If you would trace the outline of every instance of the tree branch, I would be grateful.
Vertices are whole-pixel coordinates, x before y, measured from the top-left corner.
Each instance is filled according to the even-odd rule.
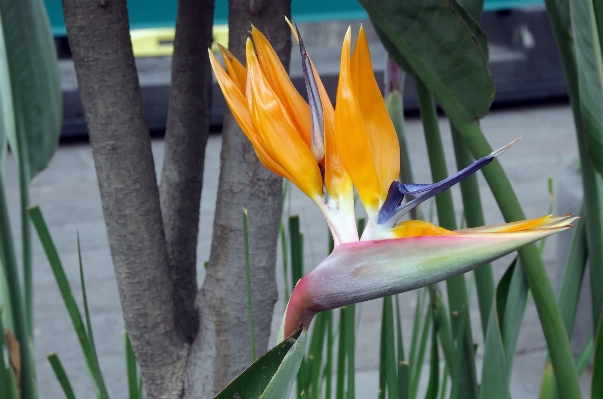
[[[161,214],[149,134],[145,120],[142,99],[131,45],[125,0],[63,0],[66,25],[94,158],[104,215],[126,326],[144,378],[148,398],[167,398],[181,396],[182,378],[187,346],[179,337],[175,327],[175,304]]]
[[[211,45],[214,4],[214,0],[180,0],[178,5],[168,116],[165,140],[165,156],[163,165],[160,189],[161,207],[172,275],[175,286],[176,323],[182,338],[191,344],[199,329],[199,318],[194,304],[198,289],[196,271],[198,229],[206,143],[208,138],[211,114],[211,97],[212,81],[207,50]]]
[[[188,365],[185,398],[211,397],[222,389],[251,362],[247,322],[247,303],[245,283],[244,249],[242,223],[242,207],[248,208],[255,339],[258,355],[266,351],[267,347],[274,304],[277,299],[275,275],[276,244],[281,211],[281,199],[282,179],[270,172],[260,164],[251,145],[237,125],[229,111],[225,117],[222,136],[221,168],[210,258],[205,280],[197,301],[201,317],[200,333],[191,349]],[[291,34],[283,16],[290,16],[290,1],[274,0],[229,0],[229,48],[240,60],[245,61],[245,43],[252,23],[268,37],[285,66],[289,65],[291,46]]]

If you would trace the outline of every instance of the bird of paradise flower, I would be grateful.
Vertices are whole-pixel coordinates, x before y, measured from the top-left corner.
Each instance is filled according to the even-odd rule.
[[[227,49],[220,46],[226,70],[209,50],[209,55],[214,72],[229,107],[242,130],[251,142],[260,162],[273,172],[291,181],[319,207],[334,237],[335,247],[330,255],[296,285],[286,309],[279,341],[301,326],[307,327],[318,312],[418,288],[467,272],[512,252],[525,245],[569,228],[574,219],[568,215],[559,217],[552,216],[498,225],[451,231],[421,220],[402,221],[403,216],[419,204],[449,188],[488,164],[518,141],[518,139],[444,180],[433,184],[411,184],[398,181],[400,153],[396,133],[374,76],[366,35],[361,27],[352,53],[351,48],[351,29],[344,36],[335,108],[330,100],[297,29],[287,20],[300,47],[308,102],[298,93],[268,40],[254,26],[246,45],[246,67]],[[367,225],[359,238],[356,228],[353,195],[354,186],[368,215]],[[413,198],[404,203],[405,195]]]

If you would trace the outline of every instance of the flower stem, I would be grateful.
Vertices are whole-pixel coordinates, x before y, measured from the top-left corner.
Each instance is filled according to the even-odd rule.
[[[581,397],[577,374],[569,342],[552,287],[543,262],[536,245],[531,243],[518,251],[524,267],[524,271],[534,298],[558,383],[559,391],[562,399],[573,399]],[[525,219],[525,215],[517,197],[499,161],[495,160],[482,170],[484,175],[506,221],[510,222]],[[454,124],[475,158],[479,158],[493,152],[477,121]]]
[[[433,97],[424,83],[416,78],[417,91],[419,99],[419,104],[427,146],[432,176],[433,181],[445,180],[448,176],[443,145],[439,129],[437,113]],[[464,355],[473,360],[473,341],[470,324],[466,284],[464,275],[460,275],[446,280],[449,305],[449,312],[463,314],[467,321],[463,335]],[[440,226],[450,230],[456,230],[456,223],[451,191],[447,190],[435,197],[439,222]],[[467,361],[462,363],[466,370],[461,374],[469,378],[468,385],[471,389],[472,397],[477,398],[477,379],[474,361]]]
[[[485,223],[477,178],[476,173],[469,176],[460,182],[460,186],[467,225],[468,228],[481,226],[485,225]],[[493,273],[491,264],[488,264],[474,270],[481,318],[483,335],[485,340],[487,330],[487,326],[495,288]],[[470,152],[456,128],[451,123],[452,138],[455,151],[455,155],[458,169],[460,170],[473,163],[473,158]]]

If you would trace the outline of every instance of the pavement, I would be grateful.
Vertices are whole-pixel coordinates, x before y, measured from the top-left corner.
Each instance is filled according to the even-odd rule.
[[[75,298],[82,304],[77,262],[76,233],[80,235],[92,324],[102,371],[112,398],[126,399],[127,393],[122,333],[124,326],[102,213],[96,176],[89,144],[85,142],[61,144],[48,168],[37,176],[31,184],[31,202],[40,205],[70,281]],[[549,200],[546,178],[559,176],[575,165],[577,154],[571,111],[567,104],[550,104],[496,110],[482,120],[482,127],[493,148],[498,148],[520,136],[525,138],[500,158],[528,218],[547,214]],[[80,347],[49,266],[38,240],[34,237],[35,337],[35,352],[41,398],[58,399],[63,395],[46,359],[47,354],[57,352],[62,361],[78,398],[93,398],[93,394]],[[529,302],[521,329],[512,382],[513,398],[536,398],[546,355],[546,346],[533,302]],[[376,398],[378,376],[378,336],[380,329],[381,302],[376,300],[361,304],[357,337],[356,386],[358,398]],[[211,235],[219,172],[220,134],[211,135],[207,146],[198,249],[199,284],[203,279],[203,264],[209,257]],[[301,215],[301,226],[306,238],[305,253],[305,268],[307,272],[327,255],[327,229],[321,216],[309,199],[295,188],[287,203],[285,213]],[[425,143],[419,117],[410,116],[406,125],[411,161],[417,182],[431,182]],[[17,171],[14,159],[9,155],[6,171],[6,188],[16,244],[20,245]],[[502,223],[502,217],[484,179],[479,175],[480,188],[487,224]],[[555,248],[559,239],[566,241],[568,236],[554,236],[547,241],[544,258],[548,272],[556,287],[559,277]],[[415,292],[403,294],[401,302],[406,344],[410,339]],[[449,126],[445,119],[440,119],[440,126],[446,151],[448,171],[455,169]],[[163,159],[164,143],[162,139],[152,139],[156,171],[160,170]],[[482,356],[478,309],[475,302],[471,311],[474,334],[479,343],[478,358]],[[274,343],[283,309],[282,299],[275,306],[271,342]],[[493,265],[498,279],[511,261],[509,255]],[[455,206],[460,217],[460,192],[453,187]],[[282,274],[279,258],[277,269],[282,298]],[[589,375],[582,380],[584,390],[588,390]]]

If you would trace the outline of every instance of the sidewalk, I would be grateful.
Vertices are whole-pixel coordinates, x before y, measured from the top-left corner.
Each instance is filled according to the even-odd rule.
[[[81,293],[77,266],[76,233],[80,236],[93,329],[103,373],[112,398],[125,399],[127,395],[122,338],[123,322],[102,214],[92,156],[88,143],[61,145],[48,169],[35,178],[31,187],[32,202],[40,205],[58,249],[77,300],[81,303]],[[549,105],[496,111],[483,120],[482,126],[493,148],[499,148],[519,136],[524,136],[523,140],[500,158],[528,218],[546,214],[549,202],[546,177],[558,175],[573,162],[577,154],[571,111],[568,105]],[[52,352],[58,352],[78,398],[93,397],[81,350],[39,242],[34,237],[35,332],[40,398],[59,399],[63,395],[45,357]],[[546,346],[534,306],[531,302],[525,316],[519,339],[512,385],[513,399],[537,398]],[[359,399],[376,397],[378,376],[378,340],[380,325],[380,301],[370,301],[361,306],[356,365],[357,371],[356,390]],[[203,263],[208,259],[219,170],[220,135],[212,135],[208,141],[202,201],[198,254],[199,283],[203,278]],[[305,247],[306,271],[310,270],[326,255],[327,229],[322,218],[311,202],[295,188],[290,203],[290,213],[301,215],[301,225],[307,241]],[[410,147],[413,169],[418,182],[431,182],[429,168],[420,120],[416,116],[407,121],[407,139]],[[6,171],[6,187],[17,247],[19,235],[17,231],[19,219],[17,170],[13,159],[10,155]],[[480,189],[488,225],[504,221],[484,180],[480,174]],[[558,278],[555,265],[555,248],[557,236],[548,240],[544,254],[546,265],[555,286]],[[441,128],[447,155],[448,171],[452,172],[455,168],[448,123],[441,119]],[[406,340],[410,339],[413,309],[409,305],[403,309]],[[163,140],[159,139],[152,143],[158,172],[163,160]],[[273,344],[284,306],[281,300],[276,306],[273,323]],[[495,263],[495,275],[500,277],[511,259],[507,257]],[[479,313],[475,307],[471,312],[475,338],[479,338]],[[453,191],[457,212],[462,203],[456,187]],[[416,294],[407,292],[405,303],[412,304]],[[283,277],[278,274],[279,285]],[[276,270],[281,271],[280,262]]]

